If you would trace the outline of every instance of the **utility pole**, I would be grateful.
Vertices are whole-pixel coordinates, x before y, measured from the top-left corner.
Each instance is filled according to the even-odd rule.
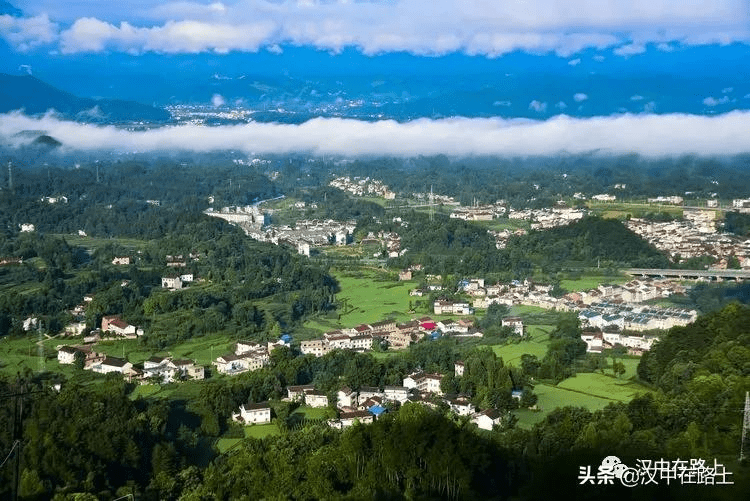
[[[746,397],[744,410],[744,414],[742,434],[740,456],[740,461],[744,461],[744,449],[745,443],[750,433],[750,392],[746,392]]]
[[[9,191],[13,191],[12,167],[12,163],[10,160],[8,163],[8,187]]]

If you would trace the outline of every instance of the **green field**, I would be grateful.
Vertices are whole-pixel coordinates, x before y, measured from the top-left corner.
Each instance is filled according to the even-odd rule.
[[[619,379],[612,376],[595,373],[580,373],[573,377],[567,379],[555,386],[542,383],[535,385],[534,390],[538,397],[537,410],[520,410],[515,412],[519,419],[519,426],[529,428],[542,420],[555,408],[567,406],[580,406],[592,411],[600,410],[610,403],[615,402],[628,402],[640,393],[646,393],[651,391],[646,387],[629,379],[628,373],[634,372],[638,359],[626,359],[622,361],[628,370],[625,376]]]
[[[596,288],[602,284],[621,284],[628,281],[627,277],[595,276],[584,276],[578,279],[564,279],[560,281],[560,286],[567,291],[582,291]]]
[[[193,360],[200,365],[210,365],[215,358],[228,352],[232,352],[234,342],[225,334],[218,334],[192,338],[170,348],[169,351],[159,352],[151,348],[145,347],[136,339],[124,340],[110,340],[99,342],[96,346],[95,350],[111,356],[120,357],[124,356],[132,363],[139,363],[153,356],[170,356],[175,359],[188,359]],[[61,344],[65,341],[57,340],[56,344]]]
[[[521,356],[524,354],[536,355],[539,359],[543,358],[546,352],[549,341],[549,332],[555,327],[551,325],[532,325],[527,327],[527,332],[531,338],[530,340],[524,340],[518,343],[491,346],[497,356],[501,357],[506,364],[511,364],[519,368],[521,364]]]
[[[414,281],[396,282],[389,279],[387,273],[375,270],[364,270],[355,274],[339,272],[334,274],[340,285],[342,291],[337,294],[337,299],[343,306],[338,319],[319,317],[306,323],[305,327],[314,329],[321,332],[348,327],[352,327],[364,323],[372,323],[388,318],[394,318],[399,321],[407,321],[411,319],[412,315],[408,313],[410,299],[414,304],[418,298],[410,297],[408,292],[416,286]]]
[[[260,424],[245,426],[244,429],[245,438],[262,438],[274,435],[279,435],[280,431],[275,423],[258,425]],[[245,439],[242,438],[221,438],[216,441],[216,446],[220,453],[224,453]]]

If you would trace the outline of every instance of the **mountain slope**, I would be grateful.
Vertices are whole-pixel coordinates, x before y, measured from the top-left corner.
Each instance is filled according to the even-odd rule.
[[[42,114],[52,109],[68,118],[87,122],[110,123],[142,121],[147,122],[167,122],[170,118],[170,114],[165,110],[136,102],[119,100],[82,98],[60,90],[30,75],[16,76],[5,74],[0,74],[0,113],[21,109],[30,115]]]

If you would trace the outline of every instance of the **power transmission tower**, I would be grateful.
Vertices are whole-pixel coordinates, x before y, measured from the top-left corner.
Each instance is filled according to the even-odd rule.
[[[10,160],[8,163],[8,187],[9,191],[13,191],[12,167],[12,163]]]
[[[750,432],[750,392],[746,392],[746,397],[744,411],[743,427],[742,432],[740,459],[741,462],[744,458],[744,449],[746,441]]]
[[[40,373],[45,372],[46,367],[45,366],[44,350],[43,339],[43,335],[41,327],[41,321],[37,329],[38,333],[38,357],[39,371]]]
[[[0,395],[0,399],[10,398],[14,398],[13,415],[11,422],[11,434],[14,446],[10,453],[14,455],[14,465],[13,486],[11,500],[16,501],[18,498],[18,494],[20,479],[20,461],[22,452],[23,440],[23,418],[24,412],[23,408],[24,404],[22,397],[41,392],[41,390],[34,390],[28,391],[25,384],[17,379],[14,389],[14,393]]]
[[[432,221],[434,220],[434,201],[433,188],[431,184],[431,186],[429,200],[429,208],[430,206],[429,213],[429,220]]]

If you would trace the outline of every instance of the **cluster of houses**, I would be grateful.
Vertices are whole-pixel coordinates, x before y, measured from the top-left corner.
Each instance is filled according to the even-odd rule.
[[[236,375],[242,373],[259,369],[267,365],[270,359],[270,352],[275,348],[281,346],[290,346],[289,337],[285,336],[275,342],[269,342],[265,344],[254,343],[249,341],[241,341],[236,343],[234,352],[217,357],[213,362],[218,373],[229,375]]]
[[[696,257],[711,256],[715,261],[715,268],[726,268],[729,256],[736,256],[744,269],[750,269],[750,239],[744,239],[728,234],[718,233],[716,228],[715,211],[685,210],[683,214],[684,220],[678,220],[667,222],[656,222],[633,218],[626,222],[627,227],[660,250],[667,252],[674,258],[680,255],[682,259]]]
[[[444,319],[435,321],[428,316],[402,323],[389,320],[368,324],[362,324],[355,327],[325,332],[322,337],[301,342],[300,349],[303,354],[310,354],[320,357],[335,349],[345,349],[361,352],[369,351],[375,343],[387,343],[390,350],[399,350],[408,348],[412,344],[428,336],[434,339],[444,335],[452,335],[456,337],[482,337],[482,333],[477,331],[474,327],[474,321],[467,319]]]
[[[581,310],[578,315],[582,325],[603,329],[610,327],[616,327],[618,331],[622,330],[639,332],[653,330],[665,330],[677,326],[683,326],[693,322],[697,319],[697,311],[678,308],[658,308],[650,306],[603,301],[598,303],[594,303]]]
[[[168,275],[161,278],[161,284],[162,288],[167,289],[171,291],[179,290],[183,288],[185,284],[192,283],[195,279],[194,274],[190,273],[185,273],[180,275],[174,274]]]
[[[230,223],[240,226],[247,232],[249,228],[260,228],[270,223],[270,216],[256,205],[251,206],[237,207],[225,207],[218,211],[212,208],[208,208],[204,213],[209,216],[223,219]]]
[[[433,303],[433,311],[435,315],[471,315],[474,313],[474,309],[467,302],[457,302],[445,300],[438,300]]]
[[[520,228],[512,230],[507,228],[503,230],[496,230],[488,229],[488,233],[495,239],[495,244],[497,249],[504,249],[507,245],[510,238],[514,236],[520,236],[528,234],[527,230]]]
[[[481,429],[490,430],[501,422],[502,417],[500,412],[494,409],[490,409],[478,412],[468,397],[457,395],[444,395],[440,387],[444,375],[431,373],[417,372],[404,377],[402,386],[386,386],[382,388],[362,386],[357,391],[345,386],[335,394],[335,402],[338,417],[327,422],[329,426],[339,429],[347,428],[356,422],[371,423],[388,410],[391,405],[402,405],[409,402],[421,404],[434,408],[438,406],[441,401],[448,405],[453,412],[461,416],[471,416],[471,420]],[[287,401],[299,402],[312,408],[324,408],[332,405],[328,395],[320,391],[313,385],[287,386]],[[234,421],[246,424],[263,424],[271,422],[271,408],[268,402],[243,404],[238,411],[231,416]],[[455,364],[456,376],[460,377],[463,373],[464,365],[460,361]],[[513,398],[520,398],[516,391]]]
[[[141,364],[134,365],[126,360],[96,352],[91,345],[83,345],[75,346],[65,345],[58,347],[57,356],[59,364],[74,364],[78,358],[83,361],[83,369],[92,371],[100,374],[117,373],[121,374],[129,381],[145,382],[155,381],[166,383],[187,379],[204,379],[204,368],[191,360],[174,360],[170,357],[152,357]]]
[[[303,354],[310,354],[320,357],[335,349],[345,349],[362,352],[372,350],[373,344],[386,342],[391,350],[398,350],[407,348],[412,344],[435,330],[436,324],[428,317],[404,323],[399,323],[389,320],[368,324],[362,324],[352,328],[348,328],[327,332],[320,338],[302,341],[299,348]]]
[[[476,204],[471,206],[461,206],[454,209],[449,217],[456,219],[460,219],[468,221],[490,221],[495,218],[502,217],[506,212],[506,204],[504,200],[500,200],[493,204],[484,204],[480,205]]]
[[[643,336],[623,334],[616,329],[605,328],[605,330],[591,327],[584,329],[580,338],[587,344],[587,352],[596,353],[600,353],[605,349],[609,349],[620,346],[627,348],[628,354],[639,356],[645,352],[650,350],[654,342],[658,341],[659,337],[654,335],[643,335]]]
[[[323,220],[312,219],[314,220],[298,220],[293,227],[287,225],[277,226],[267,226],[248,229],[244,226],[245,233],[252,238],[259,241],[272,243],[276,245],[287,244],[297,249],[299,253],[309,256],[311,248],[333,245],[346,245],[352,243],[353,233],[356,227],[356,221],[352,220],[347,221]]]
[[[656,197],[647,199],[647,203],[651,203],[673,205],[683,205],[684,201],[683,197],[679,196],[658,196]]]
[[[359,245],[379,245],[385,250],[389,258],[394,258],[403,255],[408,249],[401,249],[401,238],[399,234],[395,232],[387,232],[381,231],[376,234],[373,232],[369,232],[367,236],[362,238]],[[379,252],[373,255],[379,257]]]
[[[380,196],[387,200],[391,200],[395,199],[395,193],[390,190],[382,181],[371,179],[368,177],[363,178],[355,177],[352,179],[348,177],[339,177],[331,181],[329,185],[357,196],[365,196],[369,195]]]
[[[516,210],[511,209],[508,214],[509,219],[527,220],[531,221],[531,229],[548,229],[569,224],[583,218],[587,212],[582,209],[576,209],[565,207],[555,207],[553,208]]]

